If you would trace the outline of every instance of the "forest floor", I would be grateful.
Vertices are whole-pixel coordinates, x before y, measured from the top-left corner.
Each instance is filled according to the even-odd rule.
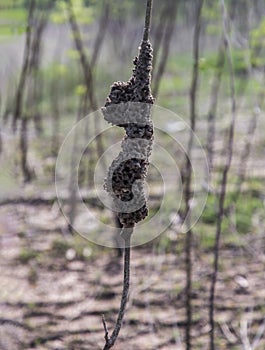
[[[1,240],[0,251],[0,350],[28,349],[62,349],[91,350],[102,349],[104,342],[104,334],[101,317],[104,313],[110,332],[117,316],[122,285],[122,259],[117,257],[115,250],[97,247],[77,237],[71,238],[63,233],[64,219],[59,216],[54,220],[54,207],[48,206],[14,205],[0,207]],[[151,244],[132,249],[132,265],[130,297],[123,327],[114,349],[119,350],[167,350],[184,349],[185,319],[185,264],[183,248],[184,236],[177,235],[169,240],[167,246],[162,244],[162,237]],[[219,349],[252,349],[261,350],[265,348],[265,291],[264,287],[265,273],[265,234],[258,236],[247,235],[237,244],[222,244],[220,255],[221,262],[216,294],[216,342]],[[193,349],[207,349],[209,333],[208,316],[208,304],[212,254],[212,250],[200,247],[199,240],[195,239],[193,298]],[[21,225],[23,220],[34,217],[34,223],[27,223],[27,231]]]

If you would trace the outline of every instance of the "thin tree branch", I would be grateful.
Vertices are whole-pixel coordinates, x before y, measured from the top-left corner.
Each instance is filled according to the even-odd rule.
[[[32,101],[29,101],[31,108],[30,116],[33,120],[35,125],[35,130],[39,136],[43,131],[42,118],[41,113],[39,109],[39,101],[41,97],[42,90],[41,90],[43,86],[39,72],[40,68],[41,60],[41,53],[43,36],[46,26],[47,26],[50,13],[54,5],[55,4],[53,0],[49,0],[44,9],[38,11],[35,17],[35,29],[32,36],[31,51],[28,73],[31,79],[31,83],[29,85],[28,98]]]
[[[213,272],[211,278],[210,296],[209,303],[209,320],[211,329],[209,334],[210,336],[210,350],[215,350],[215,317],[214,313],[215,309],[215,292],[219,266],[219,259],[220,241],[223,217],[224,217],[224,205],[226,194],[227,182],[228,174],[231,164],[233,152],[234,133],[236,116],[235,82],[231,49],[231,45],[229,35],[227,29],[229,26],[228,18],[225,5],[224,0],[220,0],[221,4],[223,20],[223,29],[227,53],[229,74],[230,78],[231,102],[231,123],[230,123],[227,146],[228,153],[227,154],[226,162],[224,166],[222,178],[221,183],[221,188],[219,198],[219,206],[217,216],[217,221],[215,241],[214,250],[214,255]]]
[[[69,21],[72,31],[76,48],[79,54],[80,61],[83,71],[85,83],[88,94],[89,99],[92,110],[96,110],[98,109],[98,105],[96,99],[94,95],[93,82],[93,78],[92,69],[87,57],[82,39],[81,33],[78,25],[76,19],[71,2],[71,0],[66,1],[67,5],[68,15]]]
[[[211,91],[210,104],[208,114],[208,124],[207,139],[206,148],[208,161],[209,171],[209,182],[211,182],[211,177],[214,166],[213,162],[214,154],[214,143],[216,130],[215,129],[215,125],[217,109],[218,97],[219,92],[221,84],[222,75],[223,73],[226,56],[226,42],[223,33],[221,39],[219,46],[215,74],[213,78],[212,86]],[[234,19],[236,10],[236,2],[232,1],[228,9],[228,17],[231,22]],[[246,88],[248,80],[244,84],[244,88]]]
[[[17,121],[21,116],[23,105],[22,107],[24,93],[24,89],[27,77],[29,65],[30,55],[31,38],[32,30],[32,26],[33,16],[36,4],[36,0],[31,0],[28,14],[26,34],[26,39],[24,53],[22,68],[17,89],[16,92],[14,112],[12,124],[14,132],[16,130],[17,122]]]
[[[95,67],[94,66],[97,61],[102,44],[105,36],[107,27],[108,25],[110,10],[110,5],[108,1],[104,1],[102,15],[99,24],[99,28],[96,39],[95,40],[94,49],[91,60],[91,67]]]
[[[147,41],[149,40],[150,30],[150,25],[151,21],[152,11],[153,0],[147,0],[146,11],[145,20],[145,24],[143,37],[143,41]]]
[[[165,3],[163,9],[160,14],[159,19],[158,25],[156,25],[156,27],[154,31],[153,52],[153,75],[156,68],[156,65],[160,49],[162,39],[164,35],[164,30],[165,32],[166,25],[168,18],[168,7]]]
[[[192,171],[191,162],[191,154],[193,143],[193,137],[196,127],[196,116],[197,96],[197,92],[199,69],[198,71],[199,63],[199,41],[201,25],[201,13],[203,2],[203,0],[200,0],[197,8],[193,42],[193,63],[192,80],[190,92],[190,124],[191,129],[186,158],[185,179],[184,197],[185,203],[185,215],[188,226],[190,219],[190,208],[191,186]],[[186,328],[186,350],[191,350],[191,334],[192,312],[192,249],[193,233],[190,228],[186,234],[185,249],[186,282],[186,299],[185,303],[186,309],[186,317],[187,321]]]
[[[225,44],[224,37],[222,36],[219,47],[217,60],[215,72],[213,79],[211,90],[210,100],[210,104],[207,118],[208,124],[207,137],[207,141],[206,146],[208,162],[209,172],[209,177],[210,175],[209,182],[210,182],[212,170],[213,170],[214,143],[215,135],[215,125],[217,109],[218,97],[221,84],[221,80],[225,61]]]
[[[258,120],[261,113],[261,110],[264,104],[265,92],[263,87],[257,98],[257,100],[256,104],[253,109],[253,112],[251,120],[250,120],[245,140],[245,143],[240,157],[239,166],[237,173],[237,177],[235,198],[237,199],[241,191],[242,184],[244,183],[246,176],[247,166],[252,147],[253,141],[254,136],[257,125]],[[262,88],[264,85],[265,77],[265,73],[263,77]]]
[[[130,248],[131,240],[131,236],[133,232],[133,228],[123,228],[122,233],[121,231],[121,236],[124,240],[125,246],[124,251],[125,249],[124,256],[124,271],[123,288],[120,306],[118,315],[114,329],[111,336],[109,338],[107,326],[103,315],[102,319],[105,333],[105,344],[103,350],[108,350],[113,347],[116,341],[120,331],[122,324],[125,312],[128,299],[129,290],[130,282],[130,256],[131,246]]]
[[[162,52],[161,60],[160,60],[154,80],[154,84],[153,93],[154,97],[156,97],[158,93],[161,80],[164,73],[169,53],[170,49],[170,45],[174,29],[174,27],[177,11],[178,1],[174,0],[173,1],[168,8],[168,12],[167,13],[168,19],[166,23],[166,27],[164,32],[163,41],[163,46],[161,50]]]

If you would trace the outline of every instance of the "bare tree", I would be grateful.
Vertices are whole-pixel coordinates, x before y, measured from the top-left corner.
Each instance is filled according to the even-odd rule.
[[[35,130],[39,136],[43,131],[42,118],[39,106],[39,102],[41,98],[41,91],[42,85],[41,76],[39,73],[40,69],[42,48],[43,36],[46,27],[48,23],[49,15],[54,5],[54,1],[50,0],[45,4],[44,8],[38,10],[36,15],[34,19],[34,29],[32,37],[31,50],[29,65],[29,74],[31,77],[31,83],[29,87],[29,97],[31,100],[31,119],[33,119],[35,126]]]
[[[13,129],[16,130],[17,122],[19,118],[21,118],[23,111],[23,100],[25,88],[26,81],[28,73],[30,58],[31,49],[32,31],[34,12],[36,5],[36,0],[31,0],[29,9],[28,13],[26,33],[26,37],[22,67],[20,76],[16,92],[15,101],[14,113],[13,118]]]
[[[161,80],[163,76],[168,58],[170,47],[170,45],[175,26],[175,23],[177,11],[178,1],[174,0],[173,0],[168,3],[167,10],[165,13],[166,24],[164,24],[165,27],[164,32],[162,36],[162,43],[157,42],[157,47],[160,43],[161,51],[161,56],[160,61],[157,68],[156,73],[154,73],[153,86],[153,95],[156,97],[158,93]],[[158,56],[158,52],[156,52],[156,57]]]
[[[192,169],[191,164],[193,141],[193,136],[196,129],[196,121],[197,95],[199,71],[199,42],[201,26],[201,12],[203,4],[203,0],[197,2],[193,41],[193,62],[192,79],[190,91],[190,127],[191,129],[186,157],[186,162],[184,178],[184,190],[185,212],[185,216],[187,221],[187,225],[189,225],[190,211],[190,201],[192,193]],[[185,249],[186,280],[185,294],[186,298],[185,304],[186,310],[186,349],[191,350],[191,337],[192,315],[192,256],[193,234],[192,230],[190,228],[186,234]]]
[[[224,35],[222,34],[219,45],[214,75],[212,82],[212,86],[210,94],[210,103],[207,118],[208,125],[207,128],[207,135],[206,148],[208,160],[209,170],[209,182],[211,182],[211,177],[214,166],[213,160],[215,151],[214,146],[214,142],[216,135],[216,124],[217,108],[221,84],[226,58],[226,45]],[[232,22],[235,16],[236,6],[236,2],[232,1],[229,7],[229,11],[228,16]]]
[[[21,124],[19,140],[21,156],[21,165],[24,181],[25,182],[30,182],[32,178],[33,173],[28,164],[28,127],[29,121],[33,119],[35,122],[37,131],[41,132],[40,115],[38,110],[39,90],[41,85],[39,79],[39,72],[41,48],[43,33],[48,21],[48,17],[54,3],[55,2],[51,0],[47,2],[43,9],[38,9],[38,4],[36,0],[32,0],[30,3],[28,14],[25,45],[23,61],[15,98],[13,118],[13,129],[16,130],[17,126],[17,121],[21,119]]]
[[[244,183],[246,176],[248,162],[252,147],[258,120],[264,103],[265,92],[263,88],[257,98],[257,101],[253,109],[252,118],[250,119],[246,135],[244,142],[244,146],[240,156],[239,164],[237,172],[237,178],[235,194],[235,198],[236,200],[241,192],[243,182]],[[262,86],[264,86],[264,78],[263,80]]]
[[[164,3],[163,9],[162,9],[160,14],[158,23],[155,28],[153,38],[154,36],[153,43],[153,72],[155,71],[156,67],[156,65],[160,50],[161,46],[162,38],[163,38],[166,26],[165,25],[168,19],[168,11],[169,13],[168,4]]]
[[[208,124],[207,131],[207,135],[206,148],[208,160],[209,170],[209,182],[210,182],[212,170],[213,170],[214,145],[215,135],[216,133],[215,126],[217,109],[218,99],[222,76],[224,67],[225,59],[225,43],[223,35],[222,37],[219,46],[215,72],[212,83],[212,86],[210,94],[210,104],[207,119]]]
[[[228,63],[230,80],[231,100],[231,120],[229,128],[228,138],[227,143],[227,154],[225,163],[222,174],[221,184],[218,207],[216,229],[215,241],[214,250],[214,257],[213,270],[211,278],[211,282],[209,304],[209,312],[210,334],[209,332],[210,340],[210,349],[215,350],[215,317],[214,313],[215,309],[215,292],[219,266],[219,260],[220,242],[222,225],[224,214],[224,206],[226,195],[227,184],[228,174],[231,164],[233,152],[234,132],[236,116],[235,82],[232,58],[231,50],[231,46],[228,29],[230,24],[227,14],[225,5],[224,0],[221,0],[221,4],[223,20],[223,30],[227,54]]]
[[[90,61],[85,50],[85,46],[83,41],[81,32],[74,13],[71,1],[67,0],[67,6],[69,23],[71,28],[76,49],[78,51],[80,62],[83,72],[84,81],[86,89],[83,97],[81,95],[77,117],[77,122],[90,111],[94,111],[98,109],[98,105],[94,90],[94,74],[93,69],[95,68],[101,46],[105,35],[107,22],[109,14],[109,4],[104,2],[103,12],[100,24],[101,26],[104,20],[103,30],[100,26],[94,46],[94,53],[93,51],[91,62]],[[69,217],[70,223],[69,228],[71,229],[75,218],[76,208],[76,190],[78,189],[72,187],[72,174],[70,177],[69,187],[71,195],[70,194],[71,200],[70,199],[71,206],[69,212]],[[101,136],[96,138],[97,153],[98,159],[103,153],[103,146]],[[87,149],[84,155],[88,156],[88,168],[91,164],[92,160],[92,155],[90,151],[89,155]],[[76,145],[73,145],[72,155],[71,158],[74,159],[75,155]],[[87,126],[84,137],[88,140],[88,126]],[[98,125],[94,125],[96,135],[98,135]],[[71,172],[73,171],[73,167],[71,165]],[[75,144],[77,139],[75,135]]]
[[[91,60],[91,65],[93,68],[97,61],[102,45],[103,41],[105,37],[106,31],[108,25],[110,12],[110,5],[108,1],[104,0],[103,5],[103,7],[101,17],[99,22],[99,26],[97,35],[95,39],[94,48]]]
[[[24,182],[26,183],[31,181],[33,174],[29,167],[28,162],[28,121],[29,115],[24,112],[23,107],[23,101],[25,92],[25,88],[27,80],[29,75],[30,69],[30,62],[31,46],[33,25],[34,13],[36,6],[36,0],[31,0],[28,14],[26,34],[26,38],[22,68],[18,85],[16,93],[13,120],[13,129],[16,130],[18,118],[21,120],[21,124],[19,141],[21,157],[21,167],[23,175]]]

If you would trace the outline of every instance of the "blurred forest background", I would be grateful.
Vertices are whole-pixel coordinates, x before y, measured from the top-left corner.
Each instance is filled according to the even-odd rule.
[[[209,165],[209,193],[205,208],[197,224],[186,234],[179,232],[179,223],[176,219],[163,234],[147,244],[132,249],[132,283],[129,303],[123,328],[114,349],[170,350],[175,349],[208,349],[213,339],[212,325],[215,325],[214,340],[216,349],[261,350],[265,348],[265,233],[264,229],[265,219],[265,115],[264,111],[265,79],[265,0],[228,0],[223,2],[206,0],[154,0],[151,36],[154,53],[152,88],[157,104],[181,116],[193,129],[204,147]],[[0,0],[0,205],[0,349],[102,349],[105,337],[100,315],[105,314],[109,327],[113,326],[118,309],[122,283],[122,262],[119,252],[95,245],[71,230],[70,224],[79,220],[95,235],[101,234],[97,223],[79,217],[79,208],[69,182],[70,201],[66,206],[69,224],[58,207],[54,183],[54,174],[58,152],[65,137],[77,121],[104,105],[112,82],[129,80],[142,36],[145,10],[142,0]],[[93,184],[95,166],[104,149],[104,138],[98,136],[80,164],[78,181],[87,205],[107,224],[113,224],[113,216],[96,198]],[[160,198],[156,190],[156,173],[150,173],[150,214],[156,212]],[[192,191],[192,181],[184,155],[178,161],[186,194]],[[188,202],[187,196],[179,213],[173,202],[166,203],[168,217],[177,214],[180,222]],[[87,138],[98,133],[98,123],[91,123],[79,138]],[[171,123],[169,131],[177,137],[179,124]],[[165,138],[165,146],[170,149],[170,140]],[[74,147],[70,158],[76,154]]]

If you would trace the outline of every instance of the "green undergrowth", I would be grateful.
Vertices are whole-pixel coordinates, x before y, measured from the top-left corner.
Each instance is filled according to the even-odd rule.
[[[96,253],[96,247],[78,235],[74,235],[72,239],[67,240],[63,238],[57,238],[52,242],[49,254],[55,258],[63,258],[68,260],[72,260],[76,259],[81,260],[88,260],[92,258]]]
[[[259,178],[249,178],[242,193],[237,196],[236,191],[228,191],[225,202],[225,211],[221,230],[222,238],[222,242],[225,246],[238,248],[244,246],[245,234],[255,234],[260,232],[260,225],[265,222],[264,199],[264,180]],[[206,204],[200,219],[192,229],[194,236],[194,244],[206,250],[213,248],[215,241],[216,229],[218,214],[219,199],[215,194],[209,193]],[[182,254],[185,243],[185,234],[178,233],[176,227],[169,227],[166,231],[159,236],[154,242],[159,252],[177,252],[177,254]],[[170,208],[172,208],[172,203],[167,203]],[[169,215],[168,211],[165,215]]]
[[[225,210],[222,230],[226,234],[230,234],[232,230],[240,234],[255,232],[255,222],[252,221],[254,216],[264,217],[264,204],[261,189],[262,191],[262,180],[251,179],[247,185],[247,190],[238,195],[236,192],[231,191],[227,193],[225,204]],[[218,212],[219,200],[214,194],[209,194],[206,205],[201,218],[201,223],[208,225],[216,225]]]

